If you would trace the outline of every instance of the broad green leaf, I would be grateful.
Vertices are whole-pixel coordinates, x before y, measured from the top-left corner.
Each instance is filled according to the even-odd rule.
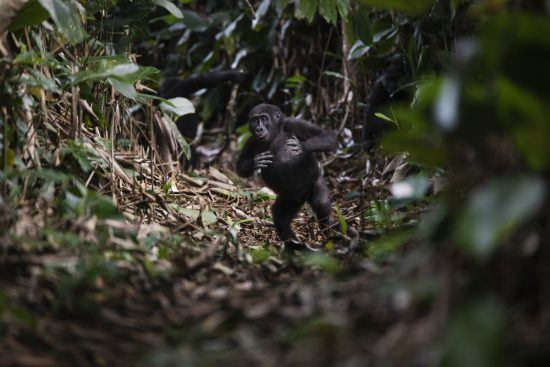
[[[193,220],[193,221],[197,220],[200,215],[200,211],[196,209],[183,208],[177,204],[173,203],[172,203],[168,205],[170,206],[170,207],[175,209],[182,214],[187,217]]]
[[[432,0],[359,0],[363,3],[378,8],[399,11],[410,14],[418,14],[422,13],[426,11],[433,5],[434,1]]]
[[[21,52],[21,53],[17,55],[13,61],[14,64],[25,65],[42,65],[46,63],[52,61],[56,61],[48,55],[46,56],[34,51]]]
[[[335,0],[335,2],[338,12],[340,15],[344,20],[345,21],[350,9],[350,1],[348,0]]]
[[[170,1],[166,0],[156,0],[157,5],[158,5],[164,8],[177,18],[182,20],[183,16],[183,15],[181,11],[175,4]]]
[[[111,77],[107,79],[110,84],[120,93],[126,97],[133,100],[137,100],[138,96],[138,95],[137,91],[132,83],[125,82],[113,77]]]
[[[334,24],[336,23],[338,14],[337,11],[336,7],[335,0],[319,0],[319,11],[320,13],[327,22]]]
[[[182,116],[188,114],[195,113],[195,109],[191,101],[185,98],[181,97],[177,97],[168,100],[169,103],[164,102],[160,104],[161,109],[169,112],[177,116]]]
[[[27,74],[22,75],[18,82],[23,85],[31,87],[35,87],[54,92],[59,92],[58,88],[54,80],[46,76],[37,70],[29,69]]]
[[[318,253],[308,254],[305,259],[305,265],[317,267],[326,272],[333,274],[339,272],[341,268],[339,263],[337,259],[326,253],[320,252],[316,252]]]
[[[167,121],[167,125],[170,129],[172,134],[176,139],[181,147],[183,152],[187,159],[191,159],[191,152],[189,144],[187,142],[177,127],[177,126],[173,121],[168,118],[171,121]],[[163,118],[167,118],[165,115]]]
[[[450,321],[445,339],[443,355],[440,366],[445,367],[458,367],[467,366],[471,367],[502,366],[507,364],[503,357],[505,356],[505,341],[507,337],[506,316],[501,306],[493,300],[488,298],[479,298],[464,306],[452,315]]]
[[[320,0],[300,0],[299,2],[299,6],[301,14],[303,15],[308,22],[312,22],[316,13],[319,1]]]
[[[182,23],[189,29],[194,32],[204,32],[210,25],[209,20],[202,17],[194,11],[186,10],[182,10],[183,18],[179,21]]]
[[[81,71],[74,76],[73,84],[74,85],[90,81],[102,81],[106,79],[115,89],[128,98],[135,100],[141,99],[134,86],[134,83],[145,78],[150,75],[158,72],[157,68],[147,67],[142,68],[137,65],[132,63],[114,64],[108,61],[101,61],[96,65],[95,69]]]
[[[458,219],[454,235],[455,240],[463,249],[472,255],[482,259],[489,257],[499,244],[508,239],[523,222],[535,214],[544,202],[546,194],[546,188],[544,180],[536,177],[524,176],[514,176],[494,179],[473,193],[470,197],[465,208]]]
[[[203,211],[201,215],[201,219],[202,223],[204,226],[208,226],[217,222],[217,217],[215,213],[211,211]]]
[[[354,44],[349,51],[348,60],[352,60],[360,58],[363,56],[370,50],[371,46],[365,45],[359,38]]]
[[[86,36],[80,17],[80,8],[71,0],[64,1],[62,0],[38,0],[42,6],[46,9],[53,20],[59,29],[61,33],[63,33],[70,43],[74,45],[80,43]]]
[[[49,17],[48,13],[40,3],[36,0],[30,0],[25,5],[13,20],[8,29],[11,31],[16,31],[29,26],[40,24]]]
[[[263,0],[260,4],[256,12],[256,17],[253,21],[252,24],[252,28],[256,28],[258,24],[262,23],[262,19],[267,12],[268,9],[271,4],[272,0]]]
[[[506,79],[501,79],[496,81],[497,100],[498,112],[500,118],[504,125],[511,131],[516,143],[518,149],[531,167],[537,170],[542,170],[550,168],[550,144],[548,144],[548,136],[550,136],[550,110],[547,103],[537,95],[528,90],[517,85]]]
[[[388,260],[400,248],[406,243],[410,240],[414,232],[412,231],[402,231],[395,233],[387,234],[380,238],[370,243],[365,249],[365,255],[373,260],[377,262],[384,262]]]
[[[372,26],[369,17],[369,13],[366,6],[360,6],[353,14],[353,22],[355,33],[357,39],[361,40],[364,45],[371,45],[373,41],[373,35]]]
[[[382,140],[382,146],[383,150],[389,153],[401,153],[406,152],[410,154],[409,161],[422,165],[430,167],[444,167],[447,160],[448,154],[446,148],[439,139],[434,139],[433,135],[422,133],[422,134],[411,131],[394,131],[386,134]]]

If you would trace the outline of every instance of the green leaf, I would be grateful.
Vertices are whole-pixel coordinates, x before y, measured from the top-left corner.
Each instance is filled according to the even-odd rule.
[[[172,203],[168,205],[175,209],[182,214],[187,217],[195,221],[197,220],[200,214],[200,211],[195,209],[183,208],[178,205],[179,204]]]
[[[419,14],[427,11],[433,4],[433,0],[359,0],[364,3],[371,6],[383,9],[399,11],[410,14]]]
[[[336,5],[338,12],[343,19],[345,20],[345,19],[348,15],[350,8],[350,1],[348,0],[335,0]]]
[[[208,226],[217,222],[217,217],[215,213],[211,211],[203,211],[201,215],[201,219],[202,223],[204,226]]]
[[[324,17],[327,22],[334,24],[336,24],[338,15],[336,7],[335,0],[319,0],[319,10],[320,14]]]
[[[480,298],[466,305],[452,316],[449,324],[444,347],[443,357],[440,366],[445,367],[451,367],[470,366],[474,367],[493,366],[502,366],[507,364],[502,357],[506,355],[504,342],[507,335],[506,330],[506,316],[501,306],[493,300],[488,298]]]
[[[299,1],[299,8],[301,13],[305,18],[308,22],[312,22],[316,13],[318,5],[319,0],[303,0]]]
[[[209,28],[210,24],[209,20],[202,17],[194,11],[187,10],[183,10],[183,19],[179,21],[184,24],[188,29],[194,32],[203,32]]]
[[[170,1],[166,0],[156,0],[157,5],[158,5],[164,8],[177,18],[182,20],[183,16],[183,15],[181,11],[175,4]]]
[[[328,273],[334,274],[340,271],[341,268],[338,260],[326,253],[318,252],[319,253],[308,254],[305,260],[305,264],[309,266],[319,267],[322,270]]]
[[[32,0],[27,2],[23,8],[19,12],[10,25],[9,30],[12,31],[16,31],[29,26],[40,24],[45,20],[49,18],[49,14],[40,3],[36,0]]]
[[[168,100],[169,103],[164,102],[160,104],[161,109],[165,111],[169,112],[179,117],[188,114],[195,113],[195,109],[191,101],[185,98],[181,97],[177,97]]]
[[[137,99],[138,95],[137,91],[132,83],[125,82],[120,80],[113,77],[111,77],[107,79],[110,84],[120,93],[126,97],[130,99],[135,100]]]
[[[434,138],[434,136],[427,133],[416,133],[412,131],[394,131],[386,134],[382,140],[382,150],[389,153],[401,153],[406,152],[410,154],[409,161],[422,165],[430,167],[444,167],[447,160],[447,154],[446,146],[439,140]]]
[[[365,45],[371,45],[373,41],[373,35],[372,26],[369,17],[369,13],[366,6],[360,6],[353,14],[353,20],[355,35]]]
[[[341,212],[339,207],[337,205],[336,207],[337,217],[339,222],[342,233],[345,234],[347,233],[348,225],[344,215]]]
[[[60,92],[54,80],[46,76],[39,71],[38,70],[30,69],[27,74],[22,75],[18,82],[23,85],[31,87],[35,87],[54,92]]]
[[[370,244],[366,249],[366,255],[370,258],[377,262],[382,262],[386,261],[400,248],[406,243],[410,240],[414,232],[412,231],[403,231],[399,232],[385,235],[381,238],[377,239]]]
[[[191,152],[190,147],[186,140],[177,127],[177,126],[172,120],[165,116],[165,117],[162,118],[166,118],[170,120],[166,125],[170,129],[172,134],[178,142],[183,152],[187,159],[191,159]]]
[[[466,251],[477,258],[484,259],[490,256],[497,246],[513,234],[518,227],[530,217],[534,215],[543,203],[546,195],[546,188],[544,180],[536,177],[524,176],[514,176],[494,179],[476,191],[471,195],[465,208],[458,219],[454,237],[458,244]]]
[[[23,65],[42,65],[49,62],[55,62],[55,60],[48,55],[46,57],[39,52],[31,51],[25,51],[17,55],[13,61],[14,64]]]
[[[59,29],[61,33],[63,33],[70,43],[74,45],[80,43],[86,36],[80,17],[80,9],[76,4],[70,0],[69,1],[55,0],[38,0],[42,6],[46,9],[53,20]]]
[[[88,81],[100,81],[112,77],[122,81],[133,82],[137,81],[136,77],[139,73],[140,69],[138,65],[131,63],[121,63],[121,64],[105,61],[98,63],[94,69],[81,71],[74,76],[73,85],[79,84]]]
[[[375,115],[377,117],[388,122],[398,125],[398,122],[395,120],[389,117],[382,113],[378,112],[376,112]]]
[[[252,28],[256,29],[257,25],[262,23],[262,19],[265,15],[271,4],[272,0],[263,0],[260,4],[256,12],[256,17],[253,21],[252,24]]]
[[[371,46],[367,45],[364,44],[362,40],[357,40],[353,45],[350,50],[349,52],[348,59],[350,61],[352,60],[361,58],[363,56],[370,50]]]

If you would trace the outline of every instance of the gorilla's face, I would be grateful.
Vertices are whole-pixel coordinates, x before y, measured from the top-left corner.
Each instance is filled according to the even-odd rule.
[[[249,127],[252,134],[259,140],[267,143],[271,142],[276,134],[276,127],[278,122],[281,117],[281,112],[274,106],[263,104],[253,108],[250,112],[249,117]]]

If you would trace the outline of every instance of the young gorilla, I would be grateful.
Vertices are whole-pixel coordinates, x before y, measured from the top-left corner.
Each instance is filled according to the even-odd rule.
[[[277,192],[277,198],[273,207],[273,220],[280,239],[288,243],[293,234],[290,228],[290,224],[293,218],[304,203],[308,202],[314,211],[321,224],[326,227],[331,225],[330,214],[331,206],[329,190],[322,175],[322,170],[314,154],[316,152],[335,150],[338,145],[334,134],[311,124],[292,118],[285,117],[277,106],[266,104],[260,104],[252,109],[249,114],[249,125],[252,136],[245,145],[237,163],[237,172],[243,177],[250,177],[256,169],[260,169],[262,178],[269,188]]]

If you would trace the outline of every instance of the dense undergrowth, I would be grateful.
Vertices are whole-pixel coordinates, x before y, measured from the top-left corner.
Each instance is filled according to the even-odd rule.
[[[544,1],[280,1],[95,1],[34,0],[0,3],[1,42],[0,79],[0,364],[35,366],[64,365],[284,365],[465,366],[546,365],[550,360],[545,340],[550,330],[548,179],[550,125],[547,60],[550,53],[548,6]],[[320,250],[311,254],[282,252],[271,224],[269,207],[274,196],[256,180],[245,182],[233,173],[235,157],[248,133],[242,123],[250,107],[263,100],[278,104],[289,114],[298,115],[339,132],[339,152],[322,157],[342,231],[320,234],[307,208],[295,220],[299,239]],[[164,101],[155,94],[163,75],[187,76],[229,68],[241,68],[247,75],[239,85],[222,84],[195,94],[192,108],[187,100]],[[193,141],[184,138],[173,123],[181,114],[196,110],[205,128]],[[384,134],[377,149],[365,152],[366,131],[382,121]],[[199,169],[184,168],[192,149],[201,156]],[[386,103],[373,103],[376,87],[388,92]]]

